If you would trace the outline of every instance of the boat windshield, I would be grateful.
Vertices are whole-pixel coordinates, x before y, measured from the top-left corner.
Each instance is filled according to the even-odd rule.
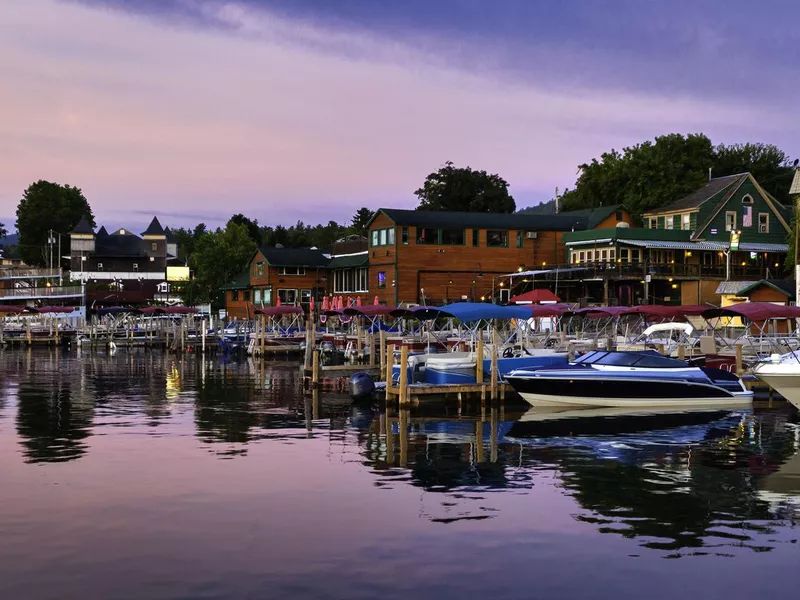
[[[687,367],[686,363],[677,359],[663,356],[653,351],[625,352],[593,351],[585,354],[574,361],[576,364],[593,365],[624,366],[644,368],[670,368]]]

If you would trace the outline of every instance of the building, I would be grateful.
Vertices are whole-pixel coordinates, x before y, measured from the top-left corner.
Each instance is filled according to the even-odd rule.
[[[784,305],[788,304],[795,299],[794,292],[794,282],[790,280],[762,280],[756,281],[723,281],[718,286],[716,292],[720,299],[720,306],[724,307],[746,302],[767,302]]]
[[[661,209],[643,214],[645,228],[614,227],[572,232],[564,236],[571,266],[576,269],[568,280],[562,280],[562,290],[569,289],[586,302],[630,304],[647,303],[695,304],[720,301],[716,291],[721,280],[778,280],[785,275],[784,263],[788,249],[786,238],[790,228],[791,212],[765,191],[748,172],[737,175],[712,179],[697,191]]]
[[[177,264],[177,245],[155,216],[147,228],[140,236],[123,227],[109,234],[103,226],[95,233],[87,219],[83,218],[70,234],[70,281],[85,286],[87,304],[129,304],[146,303],[158,300],[174,303],[179,300],[180,282],[188,279],[188,267]],[[170,277],[168,272],[171,267],[179,267]]]
[[[510,290],[500,285],[505,274],[534,267],[545,269],[566,262],[563,238],[566,233],[608,224],[631,223],[631,217],[623,207],[608,207],[595,210],[553,214],[442,212],[390,209],[380,208],[369,223],[368,290],[385,304],[416,303],[438,304],[461,300],[508,299]]]

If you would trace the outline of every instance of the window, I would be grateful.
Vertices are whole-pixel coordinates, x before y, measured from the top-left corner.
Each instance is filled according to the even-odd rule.
[[[441,243],[444,245],[465,245],[465,231],[462,229],[443,229],[440,234],[441,238]]]
[[[753,200],[752,196],[748,195],[745,195],[742,199],[742,204],[748,204],[752,205],[754,201]]]
[[[97,265],[97,270],[99,271],[103,271],[103,264],[102,262],[98,262]]]
[[[474,247],[478,247],[479,245],[479,230],[477,229],[473,229],[472,232],[472,246]]]
[[[254,303],[256,304],[260,304],[261,302],[261,290],[259,289],[255,289],[254,292]]]
[[[371,230],[371,244],[373,247],[380,246],[394,245],[395,241],[395,232],[394,228],[381,228],[383,229]]]
[[[689,213],[682,215],[682,224],[681,229],[684,230],[690,230],[691,228],[691,218]]]
[[[729,232],[736,230],[737,220],[737,213],[734,211],[727,211],[725,214],[725,230]]]
[[[627,248],[621,248],[620,251],[620,256],[621,262],[626,263],[630,262],[630,250]]]
[[[758,216],[759,230],[758,228],[759,233],[769,233],[769,213],[759,213]]]
[[[154,252],[158,250],[158,245],[156,242],[152,242],[151,245],[151,250]]]
[[[665,220],[665,229],[669,230],[673,229],[673,226],[674,222],[672,217],[666,217]]]
[[[138,272],[139,268],[139,267],[138,263],[134,263],[133,262],[132,267],[133,272]]]
[[[231,295],[232,301],[238,301],[239,299],[239,290],[232,290]]]
[[[585,251],[579,251],[578,254],[579,258],[579,262],[583,263],[586,259],[586,255]]]
[[[304,305],[306,305],[310,304],[312,294],[310,289],[302,289],[300,293],[300,303]]]
[[[299,275],[305,275],[307,270],[303,267],[278,267],[278,275],[294,276]]]
[[[522,231],[517,231],[516,234],[516,247],[519,248],[523,248],[524,242],[524,235]]]
[[[578,252],[574,250],[570,250],[571,257],[571,261],[574,265],[578,263]]]
[[[605,262],[607,259],[607,250],[601,250],[600,253],[600,260]]]
[[[439,243],[439,230],[430,228],[417,228],[418,236],[417,243],[427,245],[434,245]]]
[[[663,216],[659,216],[661,217],[656,217],[657,224],[656,228],[659,229],[665,229],[665,217]]]
[[[255,265],[255,276],[263,276],[264,274],[264,265],[263,261],[258,261]]]
[[[623,220],[623,212],[619,210],[615,212],[615,220],[618,222],[622,222]]]
[[[508,230],[487,230],[487,247],[508,247]]]
[[[384,289],[386,286],[386,276],[385,271],[379,271],[377,277],[377,284],[379,289]]]
[[[364,292],[368,292],[368,269],[365,267],[361,268],[347,269],[336,270],[333,275],[334,283],[334,293],[343,293]]]
[[[262,297],[262,302],[264,305],[271,306],[272,304],[272,289],[270,288],[266,288],[263,290]]]
[[[250,292],[249,290],[245,290],[244,293],[244,302],[249,302],[250,300]]]
[[[409,231],[407,226],[403,227],[402,226],[401,235],[401,240],[403,245],[408,245],[409,243]]]
[[[296,304],[297,300],[297,289],[278,289],[278,297],[282,305],[292,305]]]

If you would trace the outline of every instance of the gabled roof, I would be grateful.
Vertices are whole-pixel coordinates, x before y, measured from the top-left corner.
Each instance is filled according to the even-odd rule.
[[[158,217],[153,217],[152,221],[146,230],[141,235],[149,235],[153,236],[160,235],[165,235],[165,232],[157,218]]]
[[[101,225],[101,228],[97,231],[96,236],[99,237],[103,237],[109,235],[105,227]]]
[[[794,284],[794,280],[767,280],[763,279],[758,281],[730,281],[720,282],[716,290],[716,294],[725,295],[748,296],[757,289],[762,286],[766,286],[791,298],[795,295]]]
[[[795,195],[800,195],[800,168],[796,168],[795,171],[792,183],[790,187],[789,194],[794,196]]]
[[[730,193],[744,181],[749,176],[749,172],[728,176],[713,178],[700,188],[688,195],[666,206],[645,212],[644,215],[657,215],[657,214],[698,208],[707,201],[724,192]]]
[[[567,211],[556,213],[560,216],[565,216],[586,217],[587,221],[587,226],[590,230],[612,215],[621,210],[627,210],[622,204],[616,204],[618,205],[602,206],[595,208]]]
[[[334,269],[353,268],[367,266],[369,261],[369,255],[368,251],[364,251],[356,253],[337,256],[332,256],[327,268]]]
[[[94,233],[93,229],[86,216],[84,215],[75,227],[70,233],[73,234],[84,234],[93,235]]]
[[[275,266],[319,267],[326,267],[330,261],[319,249],[313,248],[290,248],[264,247],[259,249],[270,265]]]
[[[433,228],[484,228],[511,229],[541,231],[571,231],[577,229],[586,229],[588,221],[587,216],[539,214],[499,213],[409,210],[380,208],[370,221],[370,226],[380,212],[385,215],[397,225]]]

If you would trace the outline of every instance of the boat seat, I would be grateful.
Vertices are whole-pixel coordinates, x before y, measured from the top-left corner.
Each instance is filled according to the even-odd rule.
[[[709,355],[713,355],[718,354],[718,350],[715,338],[712,336],[700,336],[700,349],[702,354]]]

